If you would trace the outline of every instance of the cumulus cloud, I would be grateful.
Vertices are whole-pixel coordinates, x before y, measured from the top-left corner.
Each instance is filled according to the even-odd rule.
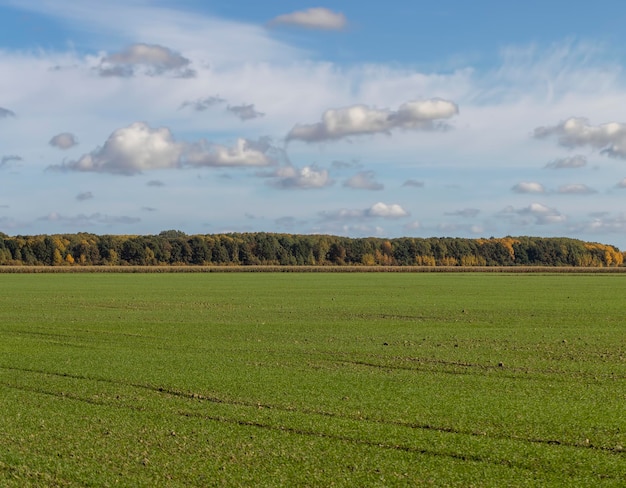
[[[379,133],[389,133],[395,129],[434,130],[446,127],[441,121],[450,118],[458,113],[458,107],[455,103],[442,99],[437,98],[426,100],[406,102],[395,111],[384,109],[371,108],[365,105],[355,105],[347,107],[327,110],[322,116],[322,121],[314,124],[299,124],[293,127],[287,136],[287,140],[301,140],[307,142],[315,142],[340,139],[345,137],[361,135],[371,135]]]
[[[74,227],[82,228],[86,226],[98,225],[133,224],[140,222],[142,219],[125,216],[112,216],[96,213],[89,215],[81,214],[73,216],[68,216],[62,215],[56,212],[52,212],[47,215],[39,218],[38,220],[65,224]]]
[[[182,103],[179,109],[190,107],[195,111],[202,112],[207,110],[215,106],[226,102],[226,100],[218,96],[213,96],[205,98],[195,100],[193,101],[186,101]]]
[[[545,168],[554,169],[560,169],[579,168],[583,167],[587,165],[587,157],[580,155],[575,155],[575,156],[556,159],[546,164]]]
[[[521,182],[512,187],[512,190],[517,193],[545,193],[545,188],[540,183],[534,182]]]
[[[306,166],[302,168],[296,168],[292,166],[286,166],[278,169],[273,175],[276,179],[271,185],[285,189],[310,189],[323,188],[332,185],[333,181],[329,176],[328,171],[324,169],[319,169],[313,166]]]
[[[195,71],[190,68],[191,61],[166,47],[158,45],[138,43],[131,45],[122,51],[108,55],[102,58],[98,71],[101,77],[133,77],[139,69],[147,76],[155,76],[167,73],[186,78],[195,76]]]
[[[1,107],[0,108],[0,119],[4,118],[15,117],[16,117],[16,113],[8,109]]]
[[[379,202],[366,209],[341,209],[336,211],[326,212],[321,212],[322,218],[326,220],[355,220],[372,218],[397,219],[409,216],[411,214],[398,204],[388,204],[381,202]]]
[[[346,187],[356,189],[373,190],[375,191],[384,189],[384,185],[376,181],[374,172],[370,171],[363,171],[356,174],[344,182],[343,186]]]
[[[516,209],[512,207],[508,207],[501,212],[505,215],[510,214],[516,214],[522,216],[534,218],[534,223],[541,225],[554,224],[563,223],[567,219],[565,215],[561,214],[557,209],[548,207],[540,203],[533,203],[528,206],[520,209]]]
[[[592,194],[597,192],[593,189],[584,184],[571,184],[567,185],[559,186],[558,193],[565,194]]]
[[[465,218],[473,218],[477,217],[480,212],[480,210],[472,208],[465,208],[467,209],[463,209],[452,212],[448,212],[444,215],[451,216],[457,216]]]
[[[109,173],[131,175],[143,172],[141,171],[179,167],[183,146],[175,141],[170,130],[164,127],[154,129],[142,122],[136,122],[127,127],[119,129],[113,132],[102,147],[82,156],[80,159],[48,168],[55,170]]]
[[[378,202],[368,209],[367,215],[371,217],[394,218],[399,218],[408,216],[410,214],[403,208],[397,204],[387,204],[380,202]]]
[[[412,179],[410,179],[405,181],[402,185],[404,187],[424,188],[424,182],[418,180]]]
[[[49,141],[49,145],[65,150],[70,148],[78,144],[78,143],[75,137],[72,133],[64,132],[66,133],[61,133],[56,135]]]
[[[602,154],[615,158],[626,159],[626,124],[614,122],[607,123],[596,126],[590,125],[588,119],[584,118],[571,118],[553,126],[541,127],[534,129],[534,136],[540,139],[552,137],[556,137],[558,144],[564,147],[571,148],[588,146],[594,149],[600,150]]]
[[[214,144],[203,141],[191,145],[186,155],[186,162],[192,166],[225,167],[254,167],[267,166],[275,163],[275,159],[272,155],[275,149],[265,138],[258,141],[254,141],[242,138],[238,138],[234,146],[230,147],[219,144]]]
[[[238,106],[228,106],[227,110],[232,113],[243,121],[245,121],[263,117],[265,114],[256,110],[254,104],[245,104]]]
[[[88,191],[89,192],[82,192],[77,195],[76,198],[79,201],[84,201],[89,200],[94,198],[94,196],[92,192]]]
[[[317,7],[278,16],[269,22],[270,25],[291,25],[310,29],[333,30],[341,30],[345,28],[347,24],[347,19],[343,13],[335,12],[326,8]]]

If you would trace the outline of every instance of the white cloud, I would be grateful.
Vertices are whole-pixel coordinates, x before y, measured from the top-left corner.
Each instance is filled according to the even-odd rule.
[[[560,158],[554,160],[545,165],[546,168],[555,169],[579,168],[583,167],[587,165],[587,158],[582,155],[575,155],[575,156]]]
[[[597,192],[593,189],[584,184],[569,184],[567,185],[559,186],[558,193],[565,194],[592,194]]]
[[[398,204],[388,204],[381,202],[379,202],[366,209],[341,209],[334,211],[329,211],[321,212],[320,214],[324,220],[359,220],[373,218],[396,219],[409,216],[410,214],[403,207]]]
[[[392,218],[394,219],[408,216],[410,214],[403,208],[397,204],[387,204],[380,202],[378,202],[368,209],[367,215],[371,217]]]
[[[192,166],[225,167],[254,167],[267,166],[275,163],[276,161],[270,154],[274,148],[266,140],[253,141],[242,138],[238,138],[234,146],[230,147],[219,144],[208,143],[204,141],[191,145],[186,152],[186,162]]]
[[[61,133],[56,135],[49,141],[49,145],[56,147],[63,150],[68,149],[78,144],[75,136],[71,133],[64,132],[66,133]]]
[[[345,14],[334,12],[326,8],[317,7],[278,16],[271,21],[269,25],[292,25],[311,29],[334,30],[340,30],[346,27],[347,21]]]
[[[626,178],[624,178],[618,182],[616,186],[619,188],[626,188]]]
[[[143,122],[136,122],[125,128],[118,129],[112,133],[103,146],[90,153],[84,155],[76,161],[71,161],[58,166],[53,166],[49,168],[70,171],[114,173],[130,175],[140,173],[147,170],[174,168],[179,166],[183,147],[180,143],[175,142],[170,130],[164,127],[153,129]]]
[[[286,166],[277,169],[273,176],[277,179],[271,184],[279,188],[290,189],[298,188],[299,189],[308,189],[323,188],[332,185],[333,181],[329,176],[328,171],[324,169],[319,169],[312,166],[306,166],[302,168],[296,168],[292,166]]]
[[[135,75],[138,68],[142,68],[145,75],[154,76],[166,73],[171,73],[179,77],[191,77],[196,75],[195,71],[190,68],[190,60],[174,52],[168,48],[163,46],[139,43],[131,45],[122,51],[108,55],[102,58],[101,63],[98,69],[100,76],[109,77],[129,77]]]
[[[536,128],[534,132],[534,136],[539,139],[553,136],[557,138],[558,144],[564,147],[571,148],[589,146],[594,149],[599,149],[602,153],[614,158],[626,159],[626,124],[615,122],[606,123],[598,126],[590,125],[588,119],[584,118],[570,118],[554,126],[540,127]]]
[[[540,183],[534,182],[521,182],[512,187],[512,190],[517,193],[545,193],[545,188]]]
[[[445,127],[436,121],[447,119],[458,113],[458,106],[452,102],[441,99],[431,99],[403,103],[397,111],[371,108],[365,105],[355,105],[337,109],[327,110],[322,116],[322,121],[314,124],[299,124],[293,127],[287,136],[287,140],[300,140],[308,142],[315,142],[339,139],[350,136],[384,133],[389,133],[394,129],[399,128],[421,130],[433,130]]]
[[[560,213],[557,209],[548,207],[539,203],[533,203],[526,207],[516,210],[509,207],[505,211],[505,213],[513,212],[523,216],[530,216],[535,219],[535,223],[539,225],[558,224],[567,220],[566,216]]]
[[[390,114],[393,121],[401,127],[410,128],[423,128],[424,122],[450,118],[459,113],[458,106],[450,101],[436,98],[427,100],[406,102],[401,105],[397,112]]]
[[[376,181],[375,180],[375,175],[373,171],[363,171],[356,174],[344,182],[343,186],[346,187],[356,189],[373,190],[375,191],[384,189],[384,185]]]

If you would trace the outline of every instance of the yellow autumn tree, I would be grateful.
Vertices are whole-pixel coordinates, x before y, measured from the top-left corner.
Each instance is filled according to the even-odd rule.
[[[56,266],[61,265],[65,262],[64,261],[60,251],[58,248],[55,248],[53,252],[53,257],[52,264]]]
[[[470,255],[466,255],[468,256],[462,256],[461,259],[461,266],[486,266],[486,260],[484,257],[480,256]]]
[[[435,266],[436,264],[435,258],[433,256],[423,255],[418,255],[415,257],[416,265],[419,266]]]

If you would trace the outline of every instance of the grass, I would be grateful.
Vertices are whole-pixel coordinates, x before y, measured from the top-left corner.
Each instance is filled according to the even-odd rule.
[[[0,486],[619,486],[626,477],[626,313],[623,300],[626,284],[624,275],[532,274],[297,273],[107,274],[3,274],[0,283]]]

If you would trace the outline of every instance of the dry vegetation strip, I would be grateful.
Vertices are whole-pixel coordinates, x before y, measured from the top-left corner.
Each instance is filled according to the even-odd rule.
[[[282,273],[429,273],[581,273],[586,274],[609,273],[617,274],[626,273],[626,267],[589,267],[567,266],[342,266],[270,265],[228,266],[192,266],[188,265],[174,266],[36,266],[10,266],[0,266],[0,273],[132,273]]]

